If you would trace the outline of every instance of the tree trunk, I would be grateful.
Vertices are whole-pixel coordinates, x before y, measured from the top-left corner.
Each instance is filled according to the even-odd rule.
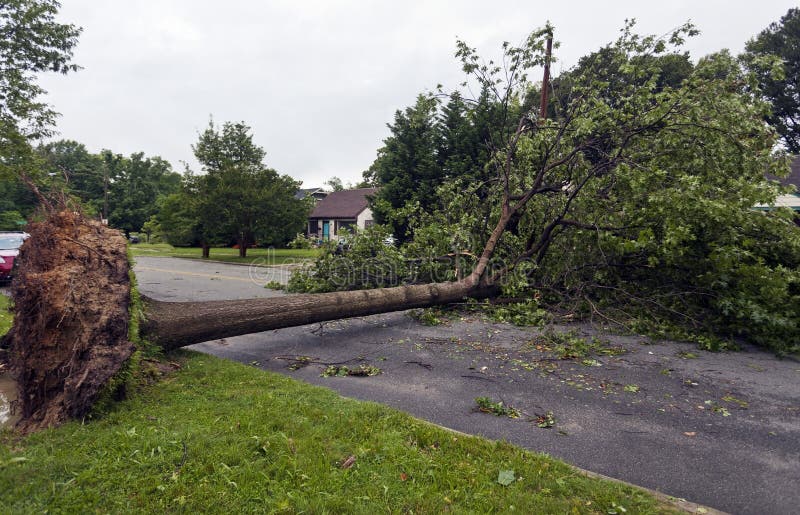
[[[210,256],[210,245],[204,242],[201,245],[202,253],[201,257],[207,260]]]
[[[19,272],[11,289],[15,304],[15,317],[12,329],[0,343],[9,350],[11,369],[18,383],[22,418],[17,426],[25,432],[56,425],[68,419],[84,417],[112,379],[124,367],[134,351],[134,345],[128,339],[129,265],[126,254],[126,241],[122,234],[99,223],[84,218],[69,209],[29,226],[31,237],[21,248]],[[468,297],[488,297],[496,291],[469,277],[458,282],[405,286],[381,289],[228,301],[172,303],[145,299],[145,320],[141,327],[141,336],[168,350],[214,339],[319,322],[450,303]],[[209,245],[203,244],[203,256],[209,257]]]
[[[254,299],[202,302],[164,302],[146,299],[146,320],[141,329],[142,336],[168,350],[206,341],[270,330],[326,321],[445,304],[458,301],[466,297],[483,298],[496,294],[496,287],[476,287],[472,281],[465,280],[457,282],[404,286],[382,289],[299,295],[265,299]]]
[[[240,258],[246,258],[247,249],[249,240],[245,232],[240,232],[237,239],[238,253]]]

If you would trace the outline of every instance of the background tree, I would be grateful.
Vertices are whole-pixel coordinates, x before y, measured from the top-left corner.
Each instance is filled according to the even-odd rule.
[[[771,24],[757,36],[748,42],[743,57],[749,69],[757,75],[759,90],[772,105],[772,112],[765,118],[779,133],[786,148],[793,153],[800,153],[800,8],[792,8],[778,21]],[[777,56],[783,65],[780,71],[769,56]]]
[[[177,191],[179,187],[180,175],[172,171],[169,163],[159,157],[146,158],[142,152],[133,154],[128,158],[122,159],[109,192],[110,199],[109,222],[111,226],[122,230],[127,234],[138,231],[151,216],[156,213],[159,198]]]
[[[108,220],[111,226],[129,233],[137,231],[157,210],[157,203],[161,197],[177,192],[180,188],[181,175],[173,172],[169,163],[159,157],[148,158],[141,152],[125,157],[110,150],[104,150],[97,154],[91,154],[83,144],[69,140],[59,140],[40,145],[35,149],[43,162],[42,168],[48,178],[44,186],[65,192],[75,197],[88,212]]]
[[[378,152],[378,156],[370,168],[365,174],[365,178],[379,186],[380,190],[372,203],[372,209],[376,222],[390,226],[394,235],[403,242],[411,237],[406,219],[401,216],[395,216],[395,212],[415,201],[419,205],[426,205],[435,202],[435,189],[441,182],[440,168],[437,164],[436,146],[438,138],[436,129],[438,100],[429,96],[419,95],[414,106],[395,112],[394,123],[387,125],[392,133],[384,142],[384,146]]]
[[[9,0],[0,3],[0,94],[0,173],[33,175],[37,168],[37,161],[31,146],[31,142],[50,135],[56,114],[40,97],[46,92],[36,83],[36,74],[45,71],[64,73],[77,70],[77,65],[70,63],[80,30],[72,25],[56,23],[54,19],[60,4],[53,0]]]
[[[205,231],[203,225],[203,214],[200,209],[198,182],[197,178],[187,173],[183,177],[179,192],[163,197],[158,204],[158,211],[155,215],[162,234],[166,241],[175,246],[192,246],[196,245],[202,247],[202,257],[208,258],[211,244],[215,242],[213,236]]]
[[[341,191],[345,189],[343,182],[340,177],[334,176],[323,183],[327,186],[333,191]]]
[[[206,173],[197,180],[198,210],[203,218],[201,225],[205,235],[226,235],[237,243],[241,257],[246,257],[247,248],[252,244],[285,244],[304,227],[308,204],[293,197],[301,184],[287,175],[280,176],[275,170],[263,166],[264,150],[253,142],[249,127],[243,123],[225,123],[218,129],[212,121],[193,147],[194,153]]]

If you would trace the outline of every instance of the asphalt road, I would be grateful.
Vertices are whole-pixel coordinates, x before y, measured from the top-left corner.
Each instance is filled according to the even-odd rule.
[[[710,353],[697,350],[694,345],[601,334],[590,326],[556,327],[557,331],[572,330],[585,337],[604,337],[606,347],[624,348],[623,355],[594,354],[590,359],[559,360],[540,338],[538,331],[466,317],[433,327],[423,325],[404,312],[267,332],[199,344],[191,348],[277,372],[311,383],[332,388],[346,396],[383,403],[452,429],[502,440],[558,457],[583,468],[731,513],[754,514],[797,514],[800,499],[800,362],[780,359],[751,347],[737,353]],[[256,284],[246,285],[246,268],[195,262],[154,258],[138,260],[137,271],[142,292],[160,300],[218,299],[276,295]],[[475,398],[483,395],[517,408],[524,414],[517,420],[476,412]],[[373,377],[320,377],[327,364],[379,366],[383,373]],[[548,429],[537,427],[537,418],[551,411],[556,425]]]
[[[281,294],[263,286],[272,281],[285,284],[291,274],[286,268],[277,266],[269,267],[237,265],[198,260],[162,257],[136,257],[135,262],[135,270],[139,287],[141,291],[159,300],[170,301],[196,301],[269,297]]]

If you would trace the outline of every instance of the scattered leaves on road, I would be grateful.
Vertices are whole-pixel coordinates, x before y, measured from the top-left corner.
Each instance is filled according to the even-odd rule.
[[[323,377],[344,377],[348,376],[365,377],[369,377],[378,375],[382,373],[381,369],[377,367],[369,365],[361,365],[352,369],[343,365],[329,365],[320,376]]]
[[[475,401],[478,407],[478,411],[489,413],[499,416],[505,416],[511,418],[520,418],[520,411],[511,406],[505,405],[502,401],[494,402],[490,397],[479,397],[475,399]]]
[[[549,411],[542,415],[537,415],[536,421],[538,428],[552,428],[555,424],[555,419],[552,412]]]

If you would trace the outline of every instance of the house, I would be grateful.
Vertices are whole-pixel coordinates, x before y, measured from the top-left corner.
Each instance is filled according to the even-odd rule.
[[[296,199],[301,200],[311,197],[315,199],[316,202],[318,202],[327,196],[329,192],[326,191],[322,188],[305,188],[303,189],[298,189],[294,196]]]
[[[785,177],[781,178],[767,174],[768,179],[779,182],[785,186],[794,186],[796,190],[792,193],[785,194],[777,196],[774,207],[788,207],[794,210],[795,212],[800,213],[800,156],[796,156],[791,163],[791,172]],[[774,206],[761,205],[757,205],[756,209],[763,210],[767,210]]]
[[[320,240],[337,240],[341,233],[342,228],[352,232],[354,228],[365,229],[373,224],[372,212],[368,205],[368,198],[377,192],[377,188],[361,188],[331,192],[318,202],[308,219],[308,237]]]

